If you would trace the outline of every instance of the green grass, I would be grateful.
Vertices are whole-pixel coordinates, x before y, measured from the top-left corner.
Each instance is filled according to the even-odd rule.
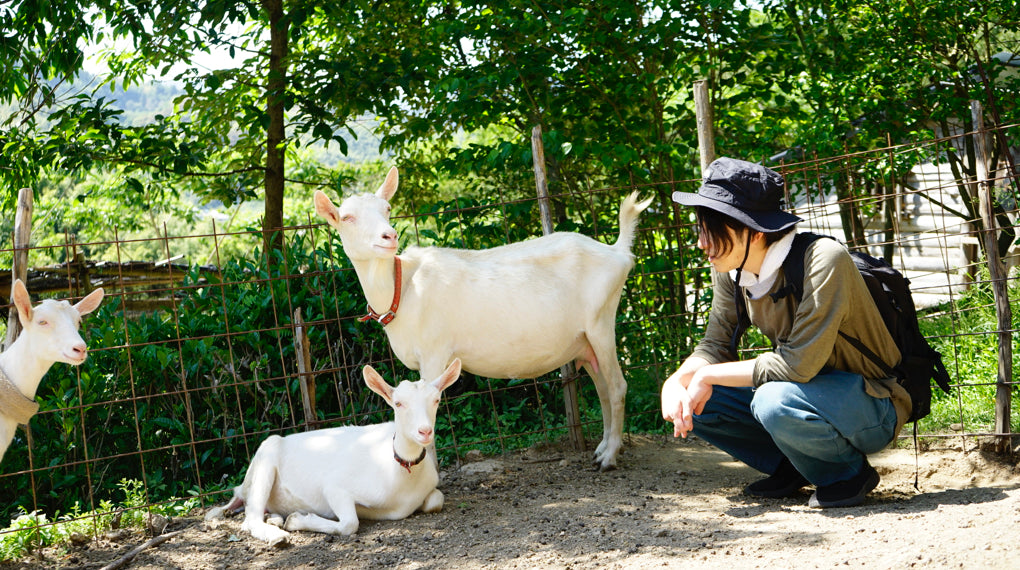
[[[922,332],[931,338],[932,346],[941,352],[955,387],[949,395],[935,388],[932,403],[932,413],[920,421],[917,431],[927,433],[942,433],[950,431],[961,431],[967,433],[988,433],[994,428],[999,360],[999,335],[995,331],[999,327],[989,286],[975,286],[964,294],[953,311],[921,318]],[[1020,287],[1014,281],[1009,291],[1014,330],[1020,313]],[[1020,345],[1017,335],[1012,334],[1012,374],[1015,379],[1020,363]],[[1020,405],[1020,389],[1014,385],[1011,389],[1011,410],[1017,410]],[[1010,432],[1020,432],[1020,413],[1011,413]]]
[[[122,480],[119,486],[125,498],[118,505],[108,501],[101,503],[100,508],[90,513],[83,513],[77,503],[68,513],[57,515],[52,522],[45,513],[21,511],[8,527],[0,531],[0,561],[16,560],[38,553],[45,548],[53,546],[61,547],[70,543],[75,536],[91,536],[115,528],[145,528],[149,512],[167,517],[182,516],[199,506],[198,500],[193,498],[182,499],[149,506],[142,481]]]

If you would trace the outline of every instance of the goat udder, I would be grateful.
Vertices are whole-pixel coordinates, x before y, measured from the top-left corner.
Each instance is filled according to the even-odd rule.
[[[597,374],[599,371],[599,367],[598,360],[591,345],[589,343],[585,348],[584,352],[575,362],[575,368],[581,368],[586,364],[590,366],[593,373]]]
[[[245,505],[245,501],[243,498],[235,496],[223,508],[225,512],[235,513],[239,512],[243,509]]]

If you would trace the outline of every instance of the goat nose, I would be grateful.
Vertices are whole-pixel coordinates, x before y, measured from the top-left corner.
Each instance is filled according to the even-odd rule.
[[[87,352],[87,345],[83,342],[72,346],[71,351],[77,356],[85,356]]]
[[[382,237],[383,241],[396,241],[397,235],[395,230],[388,230],[383,232]]]
[[[423,427],[418,429],[418,431],[421,436],[427,438],[432,436],[433,432],[433,428],[429,427]]]

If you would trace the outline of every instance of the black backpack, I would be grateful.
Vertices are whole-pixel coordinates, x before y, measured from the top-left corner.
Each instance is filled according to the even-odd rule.
[[[892,367],[859,340],[840,331],[839,334],[890,376],[895,376],[910,395],[912,407],[908,422],[915,422],[929,414],[932,393],[931,382],[932,378],[946,394],[950,391],[949,376],[940,353],[932,348],[920,331],[915,307],[909,287],[909,280],[886,262],[859,251],[849,251],[869,290],[890,333],[901,353],[902,359],[898,365]],[[771,295],[775,302],[791,293],[799,302],[803,294],[804,258],[808,245],[821,238],[836,239],[829,236],[811,233],[800,233],[795,236],[792,247],[783,264],[787,284]],[[731,350],[734,355],[741,336],[750,324],[743,294],[738,285],[735,297],[737,307],[738,323],[731,340]]]

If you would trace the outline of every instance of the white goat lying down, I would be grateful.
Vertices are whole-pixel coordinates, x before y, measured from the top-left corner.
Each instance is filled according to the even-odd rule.
[[[34,399],[40,382],[53,363],[62,362],[73,365],[81,365],[87,359],[87,347],[78,331],[83,316],[92,312],[100,305],[104,295],[103,289],[97,289],[72,306],[67,300],[44,300],[34,308],[25,284],[19,278],[12,287],[12,297],[23,330],[9,348],[0,355],[0,461],[12,441],[19,424],[26,424],[39,408]]]
[[[424,378],[434,377],[456,356],[466,371],[488,378],[534,378],[575,360],[594,380],[602,408],[604,427],[603,438],[593,458],[603,471],[615,467],[622,440],[626,386],[616,353],[615,320],[622,289],[634,262],[630,251],[639,215],[652,200],[638,203],[636,192],[624,199],[619,213],[620,231],[615,245],[608,245],[583,235],[563,232],[486,250],[464,250],[430,247],[409,247],[397,258],[397,234],[389,222],[389,201],[397,190],[398,174],[394,167],[376,193],[349,197],[337,208],[321,190],[314,194],[315,211],[339,232],[344,250],[353,264],[369,304],[370,316],[383,324],[394,354],[410,369],[419,370]],[[375,311],[391,308],[381,315]]]
[[[456,360],[434,380],[404,381],[393,388],[370,366],[364,366],[363,375],[369,388],[383,397],[395,412],[395,421],[375,425],[339,427],[267,438],[258,448],[241,485],[235,488],[232,500],[224,506],[210,509],[205,520],[221,519],[223,512],[246,508],[242,528],[256,538],[276,545],[285,542],[290,531],[304,530],[349,536],[359,530],[359,518],[378,520],[404,519],[415,511],[438,512],[444,504],[443,493],[436,488],[439,480],[435,457],[426,461],[426,449],[433,443],[436,413],[442,392],[459,378],[461,362]]]

